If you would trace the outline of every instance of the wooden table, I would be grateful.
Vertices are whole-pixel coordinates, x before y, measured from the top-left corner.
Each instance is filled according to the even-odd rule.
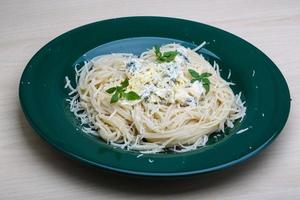
[[[298,126],[300,121],[300,1],[296,0],[285,1],[257,0],[241,1],[237,0],[217,1],[142,0],[120,1],[104,0],[100,1],[84,0],[45,1],[31,0],[24,1],[2,0],[0,6],[0,59],[1,63],[0,86],[0,199],[29,199],[33,200],[52,199],[76,200],[81,199],[173,199],[237,199],[241,200],[248,199],[300,199],[300,130]],[[257,156],[241,164],[219,172],[188,178],[170,181],[164,180],[159,181],[134,178],[110,173],[81,164],[66,157],[55,150],[37,136],[25,120],[18,101],[18,85],[21,74],[26,64],[36,51],[53,38],[71,29],[87,23],[105,19],[133,15],[160,15],[190,19],[216,26],[231,32],[247,40],[262,50],[278,65],[288,82],[292,98],[292,105],[289,119],[283,131],[273,144]]]

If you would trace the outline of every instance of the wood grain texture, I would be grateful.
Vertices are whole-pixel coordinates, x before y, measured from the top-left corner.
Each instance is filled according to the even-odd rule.
[[[300,130],[297,126],[300,122],[300,6],[300,1],[296,0],[282,1],[283,0],[245,1],[236,0],[216,1],[142,0],[121,1],[105,0],[100,1],[84,0],[45,1],[33,0],[22,1],[8,0],[2,0],[0,6],[0,58],[1,62],[0,87],[0,199],[29,199],[33,200],[54,199],[76,200],[81,199],[150,199],[154,198],[163,199],[237,199],[241,200],[258,199],[300,199]],[[219,27],[235,34],[247,40],[262,50],[278,65],[288,82],[292,98],[292,105],[289,119],[283,131],[271,146],[254,158],[241,164],[219,172],[188,178],[170,181],[164,180],[160,181],[121,176],[87,166],[63,156],[39,138],[28,125],[20,108],[18,100],[18,84],[22,71],[29,60],[37,50],[50,40],[64,32],[84,24],[109,18],[134,15],[160,15],[190,19]]]

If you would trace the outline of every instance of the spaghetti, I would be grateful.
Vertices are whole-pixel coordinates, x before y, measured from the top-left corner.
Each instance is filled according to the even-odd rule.
[[[160,55],[166,55],[166,59],[170,52],[175,52],[173,60],[159,61],[155,47],[143,53],[139,57],[132,54],[112,54],[99,56],[86,63],[79,69],[75,68],[76,76],[76,87],[73,88],[67,76],[65,87],[70,89],[69,95],[70,109],[81,121],[83,125],[83,131],[100,137],[112,145],[130,150],[135,150],[145,153],[155,153],[170,149],[177,152],[186,152],[205,145],[208,139],[208,135],[217,131],[224,131],[225,127],[234,127],[233,121],[244,118],[246,109],[241,99],[241,93],[234,95],[229,83],[222,79],[219,73],[219,67],[215,62],[213,66],[200,55],[194,51],[177,44],[168,44],[160,47]],[[122,97],[112,104],[112,95],[106,91],[111,88],[115,88],[119,85],[124,83],[124,79],[129,81],[123,92],[133,91],[140,97],[132,101]],[[198,75],[199,79],[192,80]],[[199,50],[203,45],[194,50]]]

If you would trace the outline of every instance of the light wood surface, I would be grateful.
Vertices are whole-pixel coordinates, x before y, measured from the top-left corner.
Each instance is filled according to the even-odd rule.
[[[52,199],[76,200],[81,199],[176,199],[237,199],[241,200],[256,199],[272,200],[279,199],[300,199],[300,130],[298,126],[300,121],[300,0],[286,1],[281,0],[275,1],[268,0],[248,1],[231,0],[221,1],[145,0],[117,1],[110,0],[94,1],[90,0],[62,1],[48,1],[30,0],[24,1],[2,0],[0,4],[0,59],[1,63],[0,84],[0,199],[29,199],[33,200]],[[292,98],[292,105],[289,119],[283,131],[271,146],[254,158],[241,164],[219,172],[194,177],[170,181],[166,180],[150,180],[121,176],[83,165],[66,157],[55,150],[37,136],[25,120],[18,101],[18,85],[21,74],[26,64],[36,51],[53,38],[71,29],[87,23],[105,19],[133,15],[160,15],[190,19],[219,27],[235,34],[247,40],[265,52],[278,66],[288,81]]]

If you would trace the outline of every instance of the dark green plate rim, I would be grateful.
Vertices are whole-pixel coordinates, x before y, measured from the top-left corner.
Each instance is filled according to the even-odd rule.
[[[26,117],[30,124],[38,134],[46,141],[57,149],[78,160],[102,168],[133,175],[152,176],[183,176],[209,172],[225,168],[245,160],[253,156],[262,150],[275,139],[283,128],[287,120],[290,109],[290,93],[286,81],[276,66],[263,52],[244,40],[232,34],[217,28],[204,24],[188,20],[164,17],[140,16],[135,17],[128,17],[104,20],[79,27],[65,33],[52,40],[37,52],[29,62],[26,67],[22,75],[19,86],[19,97],[21,106]],[[247,134],[239,136],[235,135],[226,141],[212,147],[202,150],[198,150],[174,156],[162,155],[147,155],[139,159],[133,160],[139,154],[107,147],[100,147],[111,156],[117,155],[122,157],[117,159],[113,158],[111,161],[106,157],[102,159],[107,162],[104,163],[93,155],[93,158],[82,156],[80,150],[76,150],[67,148],[67,144],[53,140],[49,134],[37,119],[38,115],[32,114],[34,105],[31,104],[32,97],[29,97],[32,93],[31,89],[23,84],[29,77],[33,76],[30,69],[35,68],[34,64],[41,61],[41,56],[45,56],[45,52],[49,51],[49,48],[72,35],[79,33],[91,28],[99,26],[123,26],[127,24],[131,26],[138,23],[148,25],[155,22],[157,26],[171,24],[170,32],[179,25],[183,25],[187,24],[186,27],[190,26],[194,28],[204,29],[212,34],[216,33],[226,36],[228,40],[232,40],[234,45],[242,44],[247,50],[250,56],[255,56],[259,57],[257,62],[265,63],[267,69],[271,69],[273,78],[270,82],[269,86],[276,85],[278,91],[282,93],[275,102],[281,106],[276,110],[278,115],[278,109],[280,113],[275,120],[276,124],[274,124],[275,128],[267,134],[259,136],[259,141],[253,144],[253,148],[247,150],[241,147],[242,144],[235,144],[238,146],[233,148],[241,149],[240,153],[230,157],[224,158],[217,157],[218,154],[222,155],[226,143],[231,144],[238,141],[248,144],[245,140],[253,138],[256,134],[253,127]],[[153,164],[148,163],[149,158],[158,161]],[[240,125],[239,129],[245,128],[248,123]],[[80,138],[92,142],[90,137]],[[210,36],[204,36],[199,41],[194,40],[196,43]],[[154,31],[154,36],[160,36],[158,32]],[[208,156],[213,155],[216,157],[208,158]],[[124,163],[126,162],[133,162],[132,164]],[[204,161],[205,155],[208,160]],[[179,168],[174,167],[177,163]],[[168,35],[165,32],[162,36]],[[147,164],[155,167],[148,167]],[[226,44],[225,39],[222,44]],[[219,47],[215,47],[217,52]],[[267,91],[274,95],[272,91]],[[191,42],[190,38],[186,39]],[[249,136],[252,132],[254,134]],[[210,165],[209,167],[204,165]],[[205,39],[210,40],[211,38]]]

